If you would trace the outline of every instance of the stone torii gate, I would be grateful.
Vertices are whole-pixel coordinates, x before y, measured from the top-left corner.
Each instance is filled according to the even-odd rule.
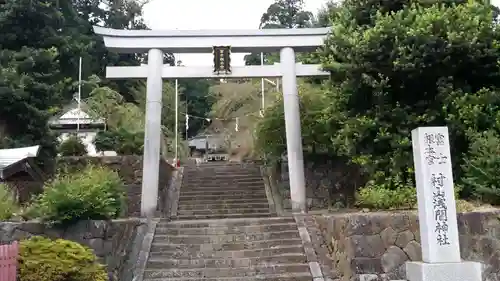
[[[237,30],[170,30],[166,31],[152,30],[118,30],[94,26],[95,33],[103,37],[105,45],[109,50],[120,53],[148,53],[148,64],[143,66],[106,67],[106,77],[112,79],[135,78],[147,78],[146,114],[141,211],[141,216],[152,216],[157,208],[161,128],[162,92],[162,78],[259,78],[282,77],[285,122],[292,208],[294,212],[307,212],[302,140],[300,123],[299,100],[297,89],[297,76],[328,76],[329,73],[322,71],[320,65],[305,65],[295,62],[295,52],[311,52],[321,46],[329,30],[328,28]],[[212,53],[214,46],[230,46],[233,53],[270,52],[280,52],[280,64],[268,65],[232,67],[231,73],[215,74],[212,67],[174,67],[162,64],[164,52],[175,53]]]

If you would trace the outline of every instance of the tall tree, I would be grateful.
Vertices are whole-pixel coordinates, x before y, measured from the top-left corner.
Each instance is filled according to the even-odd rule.
[[[92,26],[97,25],[114,28],[133,29],[147,29],[142,18],[142,4],[131,0],[79,0],[65,1],[43,0],[6,1],[1,5],[0,16],[0,102],[1,145],[10,147],[23,145],[42,144],[44,148],[43,153],[54,151],[56,142],[47,127],[48,117],[72,99],[77,90],[79,57],[83,57],[83,79],[94,74],[104,78],[105,65],[138,65],[148,59],[142,54],[119,55],[108,51],[99,37],[94,34]],[[100,86],[107,85],[120,92],[126,102],[140,103],[131,92],[138,87],[141,81],[107,81]],[[174,56],[168,53],[165,57],[166,63],[173,64]],[[83,98],[93,89],[84,86]]]
[[[61,102],[66,80],[61,70],[64,66],[61,57],[67,42],[63,31],[65,20],[58,6],[52,1],[30,0],[21,0],[19,1],[9,1],[2,5],[2,10],[0,14],[0,105],[0,119],[4,125],[3,131],[6,135],[0,140],[3,147],[12,147],[42,144],[42,152],[43,158],[53,155],[55,151],[55,139],[49,134],[47,122],[51,108]]]
[[[333,0],[330,0],[318,11],[313,20],[313,26],[316,27],[327,27],[331,25],[331,19],[335,13],[339,10],[339,4]]]
[[[259,28],[263,29],[270,28],[299,28],[312,27],[314,18],[313,14],[309,11],[304,10],[304,0],[275,0],[275,2],[269,6],[266,12],[262,16],[260,21]],[[260,53],[253,53],[244,57],[245,63],[247,65],[260,65],[261,63]],[[271,64],[278,61],[279,56],[276,54],[264,54],[265,64]]]
[[[208,113],[210,112],[214,99],[209,94],[209,88],[215,83],[211,80],[205,79],[184,79],[179,81],[179,85],[182,90],[182,94],[181,98],[187,106],[186,112],[190,115],[200,117],[208,117]],[[191,118],[189,121],[188,136],[184,135],[186,139],[195,135],[206,127],[208,123],[201,118]],[[182,128],[185,128],[184,123]]]
[[[304,10],[304,0],[277,0],[269,6],[266,12],[262,15],[260,23],[259,28],[303,28],[312,26],[313,14],[309,11]]]
[[[84,34],[85,36],[80,35],[79,42],[87,42],[85,52],[80,52],[84,60],[83,76],[88,77],[93,74],[97,74],[101,78],[105,78],[105,66],[137,66],[143,63],[147,63],[147,54],[119,54],[108,51],[104,45],[102,39],[94,34],[92,27],[94,25],[117,29],[130,29],[135,30],[148,29],[143,19],[143,7],[148,2],[143,2],[131,0],[76,0],[74,5],[78,18],[78,22],[79,34]],[[103,79],[103,85],[106,85],[116,90],[124,97],[127,102],[136,102],[131,94],[132,89],[137,88],[140,81],[134,80],[125,80],[109,81]],[[175,59],[172,53],[166,53],[164,56],[164,63],[174,65]],[[78,69],[78,57],[73,54],[73,69]]]
[[[337,152],[350,158],[353,162],[362,165],[372,182],[391,188],[412,185],[412,172],[410,131],[418,126],[449,125],[452,144],[452,153],[456,175],[460,177],[461,155],[467,151],[469,134],[495,127],[497,114],[482,114],[497,111],[500,105],[498,91],[500,86],[499,51],[495,44],[500,38],[496,24],[492,20],[492,7],[471,1],[439,4],[405,5],[406,1],[368,1],[372,6],[365,6],[354,0],[346,0],[337,15],[335,24],[321,56],[325,67],[334,72],[339,70],[331,67],[335,62],[349,63],[352,67],[344,71],[333,86],[332,101],[325,112],[329,131],[336,132],[332,139],[332,147],[337,147]]]

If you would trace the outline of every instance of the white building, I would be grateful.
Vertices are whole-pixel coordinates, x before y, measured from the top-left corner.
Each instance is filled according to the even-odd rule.
[[[86,148],[89,156],[97,156],[101,155],[97,151],[95,146],[93,143],[98,132],[106,129],[105,120],[101,118],[94,118],[86,112],[87,106],[83,103],[79,106],[75,103],[64,110],[62,114],[52,117],[49,121],[49,125],[50,129],[58,133],[59,133],[58,140],[62,142],[69,138],[72,135],[77,135],[82,141]]]

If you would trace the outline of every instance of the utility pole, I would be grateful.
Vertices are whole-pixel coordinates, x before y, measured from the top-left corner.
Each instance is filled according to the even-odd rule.
[[[178,96],[178,79],[175,79],[175,163],[176,161],[175,165],[177,165],[178,157],[178,113],[179,109],[178,102],[179,97]]]
[[[82,57],[79,57],[79,77],[78,86],[77,105],[78,110],[77,113],[77,133],[79,132],[80,128],[80,121],[81,103],[81,97],[82,71]]]
[[[265,92],[264,78],[262,78],[261,81],[261,114],[262,118],[264,116],[265,102],[265,95],[264,90]],[[262,51],[261,53],[261,64],[263,67],[264,63],[264,56]]]

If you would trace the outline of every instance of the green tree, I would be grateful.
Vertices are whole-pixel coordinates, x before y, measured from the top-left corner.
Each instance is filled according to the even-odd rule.
[[[56,142],[54,137],[50,135],[47,123],[51,108],[61,102],[65,87],[66,80],[64,74],[60,71],[63,65],[60,59],[66,41],[61,31],[64,26],[64,18],[58,8],[51,1],[24,0],[20,1],[9,1],[2,5],[2,10],[0,14],[0,93],[0,118],[5,125],[4,132],[6,136],[1,141],[1,147],[15,147],[33,145],[42,145],[41,159],[47,159],[55,155],[56,147]]]
[[[185,112],[187,107],[187,113],[190,115],[200,117],[209,117],[208,115],[215,100],[209,93],[209,89],[214,84],[214,80],[202,79],[182,79],[178,81],[181,94],[180,97],[184,104],[180,106],[180,112]],[[186,140],[191,136],[195,136],[199,132],[206,128],[207,122],[200,118],[191,118],[189,121],[188,136],[183,135]],[[185,122],[181,122],[180,126],[182,131],[185,132]],[[184,118],[186,116],[180,115]]]
[[[262,15],[260,23],[259,28],[299,28],[310,27],[312,26],[313,14],[310,12],[304,10],[304,0],[277,0],[269,6],[266,12]]]
[[[275,0],[275,2],[269,6],[266,12],[262,15],[259,28],[263,29],[268,28],[299,28],[312,27],[314,17],[312,13],[304,10],[304,0]],[[261,65],[260,53],[252,53],[244,57],[245,63],[247,65]],[[264,55],[265,64],[271,64],[279,61],[279,54],[266,54]]]
[[[44,148],[41,153],[47,157],[54,155],[56,142],[46,125],[49,116],[55,113],[72,100],[77,90],[79,56],[83,58],[83,79],[96,75],[102,79],[99,86],[108,86],[110,91],[117,91],[127,104],[121,108],[132,118],[137,115],[137,108],[132,106],[140,102],[130,93],[140,86],[143,81],[126,80],[120,81],[109,81],[104,78],[105,65],[138,65],[147,61],[147,57],[141,54],[116,54],[108,51],[99,37],[94,34],[93,25],[124,29],[148,29],[142,18],[142,8],[144,4],[137,1],[92,0],[59,1],[49,0],[22,0],[18,1],[7,1],[0,12],[0,98],[2,105],[0,109],[0,116],[2,127],[2,147],[8,147],[41,144]],[[82,96],[87,97],[96,88],[90,83],[84,83]],[[165,63],[173,64],[174,59],[172,54],[165,54]]]
[[[330,100],[327,94],[330,89],[301,81],[298,88],[300,100],[302,137],[304,150],[313,153],[333,153],[330,149],[331,145],[330,142],[331,134],[323,122],[323,110]],[[285,121],[284,117],[283,100],[282,95],[278,94],[273,97],[264,113],[265,117],[259,120],[256,126],[255,140],[257,152],[272,161],[278,160],[286,151]]]
[[[89,97],[85,99],[85,103],[89,108],[90,113],[97,117],[105,119],[109,133],[104,132],[100,133],[97,142],[100,147],[106,147],[106,150],[110,150],[113,146],[109,146],[105,143],[111,143],[116,146],[121,147],[128,147],[121,150],[134,151],[137,153],[142,150],[145,125],[146,91],[146,86],[144,82],[139,83],[137,87],[131,90],[130,94],[135,101],[134,103],[126,101],[124,97],[116,91],[106,86],[99,86],[99,81],[95,81],[90,87],[94,88],[91,92]],[[175,90],[171,83],[165,81],[163,88],[162,128],[163,136],[162,143],[164,144],[163,153],[172,153],[173,149],[175,126]],[[185,120],[182,109],[185,108],[185,103],[179,99],[179,106],[180,110],[179,119],[179,139],[182,135],[182,131]],[[135,145],[135,149],[127,148]]]
[[[331,25],[331,19],[332,17],[339,8],[339,4],[336,2],[332,0],[328,0],[328,1],[317,13],[312,22],[313,27],[327,27]]]
[[[464,126],[454,125],[465,107],[458,107],[458,101],[465,95],[474,95],[483,88],[496,90],[500,84],[498,63],[499,51],[497,47],[499,37],[492,16],[491,8],[480,3],[419,5],[405,6],[405,1],[369,1],[375,9],[368,8],[359,1],[346,1],[336,15],[336,21],[321,56],[325,68],[338,73],[330,98],[331,102],[324,111],[324,121],[332,135],[332,145],[338,154],[350,157],[351,161],[361,166],[370,179],[391,188],[412,183],[412,169],[410,131],[419,126],[450,125],[453,148],[452,155],[461,155],[467,151],[468,142]],[[339,62],[353,66],[342,71],[331,66]],[[461,158],[454,157],[454,165],[458,176]],[[486,122],[472,118],[469,123]],[[482,123],[487,126],[492,123]]]

